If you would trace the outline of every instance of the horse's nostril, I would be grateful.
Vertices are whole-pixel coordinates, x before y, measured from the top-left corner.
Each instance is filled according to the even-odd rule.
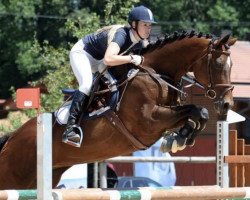
[[[224,102],[224,110],[229,110],[230,109],[230,105],[227,101],[225,104]]]

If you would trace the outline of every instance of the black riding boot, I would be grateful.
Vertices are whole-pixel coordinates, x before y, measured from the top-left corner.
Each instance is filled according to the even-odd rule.
[[[63,134],[63,138],[62,140],[63,142],[76,147],[80,147],[82,141],[83,133],[81,129],[78,124],[77,124],[81,115],[84,111],[87,108],[85,108],[88,101],[88,96],[78,90],[77,90],[74,95],[71,106],[69,112],[69,116],[67,124],[66,130]]]

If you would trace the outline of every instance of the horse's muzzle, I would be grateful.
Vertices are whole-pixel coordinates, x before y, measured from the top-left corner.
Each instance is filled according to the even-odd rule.
[[[214,105],[218,115],[219,115],[220,118],[225,119],[226,119],[227,114],[229,109],[232,108],[234,103],[232,102],[234,101],[225,101],[223,98],[222,100],[216,101],[214,101]]]

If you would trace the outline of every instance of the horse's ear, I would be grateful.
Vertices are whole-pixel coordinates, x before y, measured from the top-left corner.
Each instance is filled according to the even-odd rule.
[[[228,34],[226,35],[215,42],[215,47],[220,47],[225,44],[226,44],[229,39],[231,34]]]
[[[237,40],[237,38],[230,38],[228,42],[229,47],[230,46],[234,45]]]

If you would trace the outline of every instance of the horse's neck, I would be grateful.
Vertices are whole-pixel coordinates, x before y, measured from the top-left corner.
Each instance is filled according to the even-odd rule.
[[[151,67],[158,73],[167,75],[173,79],[173,80],[178,81],[183,75],[189,71],[192,71],[192,64],[196,62],[200,58],[204,55],[207,50],[209,40],[204,38],[187,38],[175,41],[171,43],[167,43],[164,47],[158,48],[151,52],[144,54],[145,59],[144,64]]]

